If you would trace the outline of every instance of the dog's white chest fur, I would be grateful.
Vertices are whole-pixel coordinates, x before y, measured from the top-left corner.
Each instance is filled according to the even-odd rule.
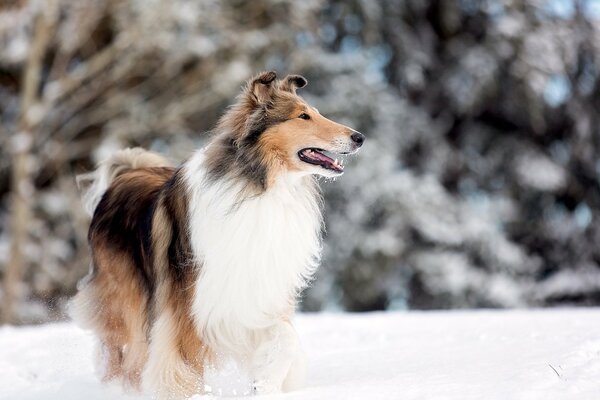
[[[310,177],[290,176],[283,178],[261,195],[244,199],[240,202],[239,193],[240,187],[231,182],[206,184],[202,162],[202,155],[198,152],[186,166],[186,176],[191,194],[189,208],[191,242],[195,257],[201,269],[195,292],[192,310],[194,320],[204,339],[220,351],[238,353],[252,349],[256,339],[255,335],[279,321],[290,311],[297,292],[304,287],[317,266],[319,260],[321,219],[320,198]]]

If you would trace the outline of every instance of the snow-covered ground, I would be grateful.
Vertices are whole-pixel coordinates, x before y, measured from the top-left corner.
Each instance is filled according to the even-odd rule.
[[[306,389],[284,395],[263,397],[271,399],[425,399],[487,400],[552,399],[600,400],[600,309],[561,309],[557,310],[524,311],[424,312],[357,314],[319,314],[298,316],[296,323],[309,359],[309,377]],[[139,399],[144,397],[125,395],[118,388],[103,386],[94,376],[92,362],[93,337],[71,324],[55,324],[37,327],[0,327],[0,400],[37,399],[85,400]],[[222,380],[212,384],[231,391]]]

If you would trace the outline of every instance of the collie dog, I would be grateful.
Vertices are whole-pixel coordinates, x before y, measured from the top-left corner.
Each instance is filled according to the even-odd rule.
[[[173,167],[162,156],[136,148],[119,151],[81,179],[85,184],[84,202],[92,217],[89,234],[92,259],[90,272],[78,285],[79,292],[71,303],[71,315],[82,327],[92,330],[99,340],[99,356],[104,381],[117,380],[126,386],[150,392],[161,399],[179,399],[205,392],[203,379],[206,368],[216,368],[223,359],[235,360],[252,378],[254,393],[270,393],[294,389],[301,385],[304,373],[304,361],[292,320],[298,294],[311,278],[318,264],[321,249],[322,203],[315,176],[336,177],[343,173],[343,165],[326,153],[350,154],[358,151],[365,139],[361,133],[326,118],[295,93],[308,82],[300,75],[290,75],[280,80],[274,72],[264,72],[249,80],[236,102],[219,121],[212,140],[179,167]]]

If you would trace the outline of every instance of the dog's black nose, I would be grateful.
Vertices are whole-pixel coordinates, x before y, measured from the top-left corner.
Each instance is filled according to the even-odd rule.
[[[358,132],[354,132],[351,136],[351,138],[355,144],[356,143],[359,148],[364,143],[365,137],[362,133]]]

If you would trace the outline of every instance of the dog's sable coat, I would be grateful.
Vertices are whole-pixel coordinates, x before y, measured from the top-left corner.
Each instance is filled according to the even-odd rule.
[[[343,166],[325,153],[347,154],[356,152],[365,139],[362,134],[325,118],[296,94],[296,89],[306,85],[306,79],[295,74],[278,81],[274,72],[265,72],[250,80],[235,103],[219,121],[213,141],[177,168],[160,156],[137,148],[119,151],[80,181],[89,184],[83,200],[93,218],[88,233],[92,256],[90,274],[80,283],[79,292],[72,303],[71,314],[81,325],[94,331],[98,338],[103,380],[119,379],[128,386],[147,389],[162,399],[187,397],[204,391],[203,373],[206,366],[217,366],[223,358],[232,358],[248,370],[254,380],[254,389],[258,394],[293,389],[302,383],[304,363],[297,337],[291,323],[297,295],[306,285],[318,264],[320,252],[321,201],[314,175],[333,177],[343,173]]]

